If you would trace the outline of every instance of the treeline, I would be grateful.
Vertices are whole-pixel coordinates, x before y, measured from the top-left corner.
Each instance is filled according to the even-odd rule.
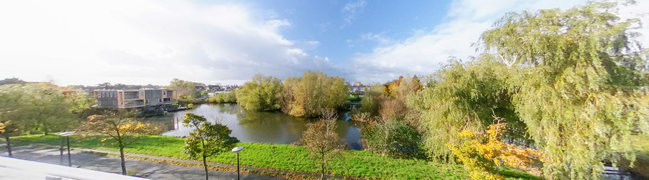
[[[84,118],[91,114],[91,106],[95,104],[95,100],[86,96],[82,90],[57,86],[50,83],[40,83],[26,82],[14,79],[3,80],[3,85],[0,85],[0,135],[4,138],[9,157],[12,155],[11,148],[11,137],[23,134],[35,134],[42,133],[46,135],[53,132],[57,132],[73,130],[81,123]]]
[[[207,101],[209,103],[236,103],[236,94],[234,90],[232,91],[228,91],[223,93],[219,93],[215,95],[208,98]]]
[[[452,63],[429,77],[422,83],[414,78],[402,78],[384,85],[374,85],[361,100],[361,107],[353,111],[353,119],[370,123],[370,127],[363,130],[363,137],[370,150],[391,155],[421,156],[422,151],[427,158],[435,161],[463,163],[471,173],[471,178],[500,178],[497,166],[505,165],[515,168],[539,168],[545,177],[563,179],[596,179],[603,171],[605,162],[615,163],[625,159],[633,163],[632,136],[649,134],[649,78],[646,52],[637,44],[629,30],[637,21],[633,19],[621,19],[614,13],[615,3],[593,3],[586,6],[563,11],[553,9],[536,12],[511,13],[504,17],[490,30],[483,33],[479,44],[483,51],[481,55],[466,63]]]
[[[0,121],[15,128],[12,133],[16,134],[25,133],[31,134],[38,133],[42,133],[46,134],[66,130],[70,130],[76,127],[87,113],[83,113],[95,104],[95,100],[87,96],[80,90],[61,87],[48,83],[41,83],[22,82],[18,83],[6,84],[0,86]]]
[[[266,77],[257,74],[250,82],[246,82],[236,93],[237,102],[246,110],[270,111],[280,110],[295,117],[317,117],[321,115],[322,109],[341,109],[345,103],[348,96],[348,90],[343,78],[337,77],[332,77],[320,72],[315,72],[307,71],[300,77],[286,78],[283,83],[275,77],[270,76]]]

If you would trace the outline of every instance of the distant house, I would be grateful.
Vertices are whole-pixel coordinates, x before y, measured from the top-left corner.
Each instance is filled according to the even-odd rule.
[[[209,91],[221,91],[222,89],[221,85],[209,85],[207,86]]]
[[[199,85],[195,85],[195,89],[198,91],[203,91],[208,90],[208,86],[201,84],[197,84]]]
[[[94,90],[94,96],[97,100],[98,104],[96,105],[100,108],[116,109],[133,108],[139,108],[152,106],[156,106],[176,103],[175,94],[174,90],[160,89],[129,89],[125,90]]]
[[[365,92],[367,88],[368,87],[362,84],[362,83],[357,81],[349,86],[350,93],[354,94],[363,95]]]

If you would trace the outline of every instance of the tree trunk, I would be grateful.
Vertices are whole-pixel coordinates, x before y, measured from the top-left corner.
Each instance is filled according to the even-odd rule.
[[[325,169],[325,155],[324,150],[321,154],[321,178],[319,179],[323,180],[324,179]]]
[[[123,176],[124,175],[126,175],[125,159],[124,148],[124,147],[121,142],[119,146],[120,150],[121,166]]]
[[[10,140],[10,136],[5,136],[5,138],[7,146],[8,154],[10,158],[12,156],[11,145]]]
[[[204,155],[203,157],[203,162],[205,173],[205,179],[208,180],[208,175],[209,177],[208,173],[208,169],[206,161],[206,157]]]

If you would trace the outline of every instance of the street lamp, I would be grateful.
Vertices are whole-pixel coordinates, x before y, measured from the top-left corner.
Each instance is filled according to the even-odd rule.
[[[66,138],[67,144],[68,162],[68,163],[71,168],[71,162],[70,149],[70,145],[69,136],[75,133],[74,131],[70,131],[68,132],[63,132],[58,134],[58,135]],[[61,160],[63,157],[63,143],[61,143],[60,153],[61,157]]]
[[[232,149],[232,152],[235,152],[237,155],[237,178],[238,180],[240,179],[239,172],[239,153],[242,149],[243,151],[243,147],[239,146],[240,147],[236,147]]]

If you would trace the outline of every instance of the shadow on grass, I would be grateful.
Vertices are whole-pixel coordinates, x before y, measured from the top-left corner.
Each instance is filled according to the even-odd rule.
[[[519,170],[507,167],[499,167],[499,170],[500,174],[504,176],[508,179],[512,178],[515,179],[522,179],[539,180],[543,180],[543,178],[530,174],[521,170]]]

